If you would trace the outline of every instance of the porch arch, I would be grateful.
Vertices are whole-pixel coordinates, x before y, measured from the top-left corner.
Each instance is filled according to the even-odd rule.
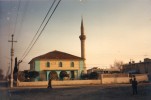
[[[59,80],[58,75],[56,71],[50,71],[48,77],[49,80],[51,77],[51,80],[58,80],[58,78]]]

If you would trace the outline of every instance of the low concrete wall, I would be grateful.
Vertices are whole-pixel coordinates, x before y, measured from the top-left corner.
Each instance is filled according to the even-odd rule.
[[[105,75],[104,77],[103,73],[101,76],[102,84],[111,84],[116,83],[114,84],[119,83],[130,83],[130,79],[132,79],[128,76],[130,75],[121,76],[117,76],[116,74],[111,75],[113,74]],[[144,82],[147,81],[145,82],[149,81],[148,78],[147,74],[136,74],[135,76],[137,81],[140,82]]]
[[[29,87],[32,86],[30,87],[37,86],[48,86],[48,81],[43,81],[31,82],[23,82],[17,81],[17,86],[27,87],[25,86]]]
[[[66,80],[64,81],[52,81],[52,86],[57,86],[72,85],[86,85],[97,84],[101,84],[101,80]],[[17,85],[18,86],[48,86],[48,81],[44,81],[30,82],[19,82],[18,80]]]
[[[135,77],[136,75],[136,80],[139,82],[149,81],[149,79],[147,75],[148,74],[136,74]]]
[[[99,84],[109,84],[124,83],[130,83],[130,79],[131,79],[127,73],[127,75],[125,74],[105,74],[103,75],[102,73],[101,78],[100,80],[70,80],[58,81],[54,81],[53,79],[52,84],[52,86],[57,86],[72,85],[84,85]],[[44,81],[30,82],[22,82],[18,81],[17,84],[17,86],[32,86],[30,87],[37,86],[48,86],[48,81]],[[147,74],[137,74],[139,75],[134,75],[136,76],[136,80],[139,82],[141,82],[148,81],[148,77]]]
[[[129,83],[129,77],[121,77],[119,78],[102,78],[102,84],[107,84],[120,83]]]
[[[101,80],[69,80],[65,81],[52,81],[52,85],[57,85],[55,86],[64,85],[86,85],[97,84],[101,84]]]
[[[117,83],[129,83],[129,77],[118,77],[116,81],[114,82]]]

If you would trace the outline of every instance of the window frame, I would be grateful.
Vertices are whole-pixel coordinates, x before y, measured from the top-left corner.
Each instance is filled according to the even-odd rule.
[[[63,67],[63,64],[61,60],[59,63],[59,67]]]
[[[75,66],[74,61],[71,61],[70,66],[70,67],[74,67]]]
[[[46,63],[46,67],[50,67],[50,62],[48,60]]]

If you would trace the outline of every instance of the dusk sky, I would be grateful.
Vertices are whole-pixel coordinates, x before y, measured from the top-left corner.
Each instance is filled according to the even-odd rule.
[[[29,69],[29,61],[33,58],[51,51],[56,50],[62,51],[71,54],[78,56],[81,56],[80,41],[79,37],[80,33],[81,16],[83,16],[84,25],[86,38],[86,64],[87,68],[97,67],[104,68],[108,67],[113,64],[115,60],[119,60],[125,62],[123,63],[128,63],[131,59],[137,62],[146,58],[151,58],[151,0],[62,0],[48,24],[38,40],[31,51],[28,55],[23,61],[20,65],[20,70]],[[18,57],[20,59],[34,36],[53,1],[54,0],[0,0],[0,67],[6,72],[8,68],[10,61],[10,53],[11,43],[7,42],[11,39],[11,35],[14,34],[14,40],[17,40],[17,43],[14,43],[14,57]],[[20,6],[18,11],[19,2],[20,2]],[[16,28],[14,27],[16,22]],[[18,12],[18,17],[16,16]]]

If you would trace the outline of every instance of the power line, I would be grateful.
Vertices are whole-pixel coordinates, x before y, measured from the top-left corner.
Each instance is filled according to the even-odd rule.
[[[47,13],[41,24],[33,38],[29,45],[22,56],[22,59],[26,54],[34,41],[36,37],[39,32],[39,31],[41,28],[43,24],[51,10],[56,0],[54,0]]]
[[[44,30],[48,23],[50,19],[54,13],[56,9],[60,3],[61,0],[59,0],[53,11],[49,17],[47,21],[44,26],[40,32],[40,33],[32,45],[28,51],[22,59],[23,60],[29,53],[37,41]]]

